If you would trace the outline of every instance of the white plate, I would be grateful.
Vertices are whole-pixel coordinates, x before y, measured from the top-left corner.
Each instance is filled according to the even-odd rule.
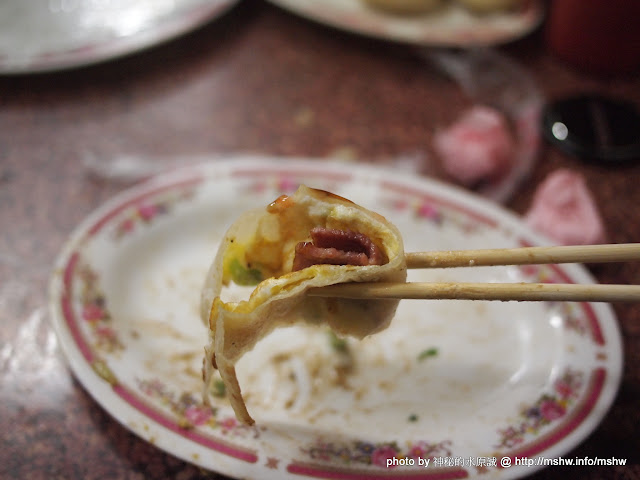
[[[236,0],[15,0],[3,0],[0,4],[0,73],[25,73],[50,71],[86,65],[110,59],[137,51],[178,36],[220,15],[238,1]]]
[[[500,44],[522,37],[536,28],[541,22],[544,16],[544,6],[541,0],[524,0],[522,5],[518,10],[511,12],[498,12],[482,15],[474,14],[453,2],[434,12],[412,17],[388,14],[369,7],[361,0],[270,0],[272,3],[309,19],[348,31],[378,38],[426,46],[462,47]]]
[[[435,182],[378,169],[299,160],[289,163],[246,158],[188,168],[163,175],[121,194],[95,212],[76,229],[59,258],[51,282],[51,308],[55,328],[74,373],[89,392],[115,418],[144,439],[185,460],[234,477],[264,479],[335,478],[345,479],[386,478],[392,474],[415,479],[472,477],[489,471],[493,478],[513,478],[532,473],[537,467],[499,467],[501,460],[524,456],[554,458],[568,453],[597,426],[613,400],[619,384],[622,359],[620,334],[612,311],[607,304],[521,302],[403,301],[390,329],[361,342],[349,341],[356,368],[342,384],[336,385],[337,352],[333,352],[326,332],[303,326],[277,330],[238,363],[239,379],[257,426],[250,428],[239,425],[224,397],[210,410],[202,406],[200,366],[207,333],[198,316],[199,289],[218,243],[229,224],[246,208],[264,205],[301,183],[335,192],[383,214],[401,228],[408,250],[507,247],[541,243],[518,219],[491,203]],[[411,280],[593,282],[582,266],[572,265],[411,271]],[[385,467],[388,458],[415,460],[416,466]],[[432,458],[429,468],[416,465],[423,458]],[[499,466],[471,465],[495,460]]]

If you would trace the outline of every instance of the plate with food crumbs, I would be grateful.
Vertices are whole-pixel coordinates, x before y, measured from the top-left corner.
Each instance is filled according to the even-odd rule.
[[[538,466],[506,465],[517,457],[552,458],[565,455],[595,429],[611,405],[620,382],[622,359],[621,337],[612,308],[603,303],[401,300],[387,327],[360,340],[326,324],[319,309],[317,321],[292,322],[263,335],[234,365],[242,397],[253,422],[245,421],[232,409],[234,385],[210,368],[206,392],[201,371],[212,325],[201,317],[201,294],[212,264],[229,228],[246,212],[275,204],[280,208],[300,190],[324,191],[342,213],[346,198],[401,236],[405,251],[492,248],[544,244],[521,220],[490,201],[432,180],[368,166],[299,159],[285,161],[255,157],[236,157],[167,172],[125,191],[92,213],[71,235],[57,261],[50,284],[50,304],[54,326],[71,368],[82,385],[107,412],[137,435],[169,453],[208,470],[242,479],[367,478],[515,478],[533,473]],[[407,281],[536,282],[593,283],[588,271],[577,265],[409,270]],[[274,282],[247,271],[261,269],[260,262],[228,268],[240,283]],[[245,302],[259,286],[228,283],[226,305]],[[358,215],[349,215],[355,230],[364,224]],[[374,317],[379,307],[372,300],[367,307]],[[276,273],[291,280],[293,273]]]
[[[539,0],[269,0],[274,4],[311,20],[354,33],[414,45],[448,47],[487,46],[505,43],[526,35],[539,26],[544,16],[544,3]]]

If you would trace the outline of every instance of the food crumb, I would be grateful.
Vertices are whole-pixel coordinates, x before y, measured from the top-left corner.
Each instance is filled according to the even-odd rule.
[[[300,127],[308,127],[312,125],[315,117],[314,111],[310,107],[304,106],[298,110],[294,117],[294,122]]]
[[[352,146],[348,145],[344,145],[339,147],[328,153],[327,157],[346,163],[353,163],[358,161],[358,153],[356,149]]]

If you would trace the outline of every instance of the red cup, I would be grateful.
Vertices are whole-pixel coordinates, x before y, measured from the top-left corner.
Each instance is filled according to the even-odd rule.
[[[640,65],[640,0],[552,0],[549,4],[549,15],[546,27],[546,42],[551,51],[560,58],[579,69],[602,74],[611,74],[635,71]]]

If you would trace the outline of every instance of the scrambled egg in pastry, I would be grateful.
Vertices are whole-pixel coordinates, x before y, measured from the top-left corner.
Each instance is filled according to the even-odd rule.
[[[276,328],[302,322],[328,326],[337,333],[361,338],[385,329],[390,324],[399,300],[366,300],[314,297],[305,295],[307,289],[345,282],[405,282],[407,273],[402,239],[398,229],[383,217],[339,196],[323,191],[301,186],[293,195],[280,197],[267,207],[245,213],[227,231],[207,276],[201,299],[201,316],[209,328],[209,341],[205,349],[203,372],[205,387],[205,402],[209,400],[213,372],[218,369],[237,419],[246,424],[255,423],[244,403],[235,370],[235,363],[261,339]],[[248,299],[238,302],[224,302],[220,297],[223,287],[231,282],[241,285],[257,285]]]

